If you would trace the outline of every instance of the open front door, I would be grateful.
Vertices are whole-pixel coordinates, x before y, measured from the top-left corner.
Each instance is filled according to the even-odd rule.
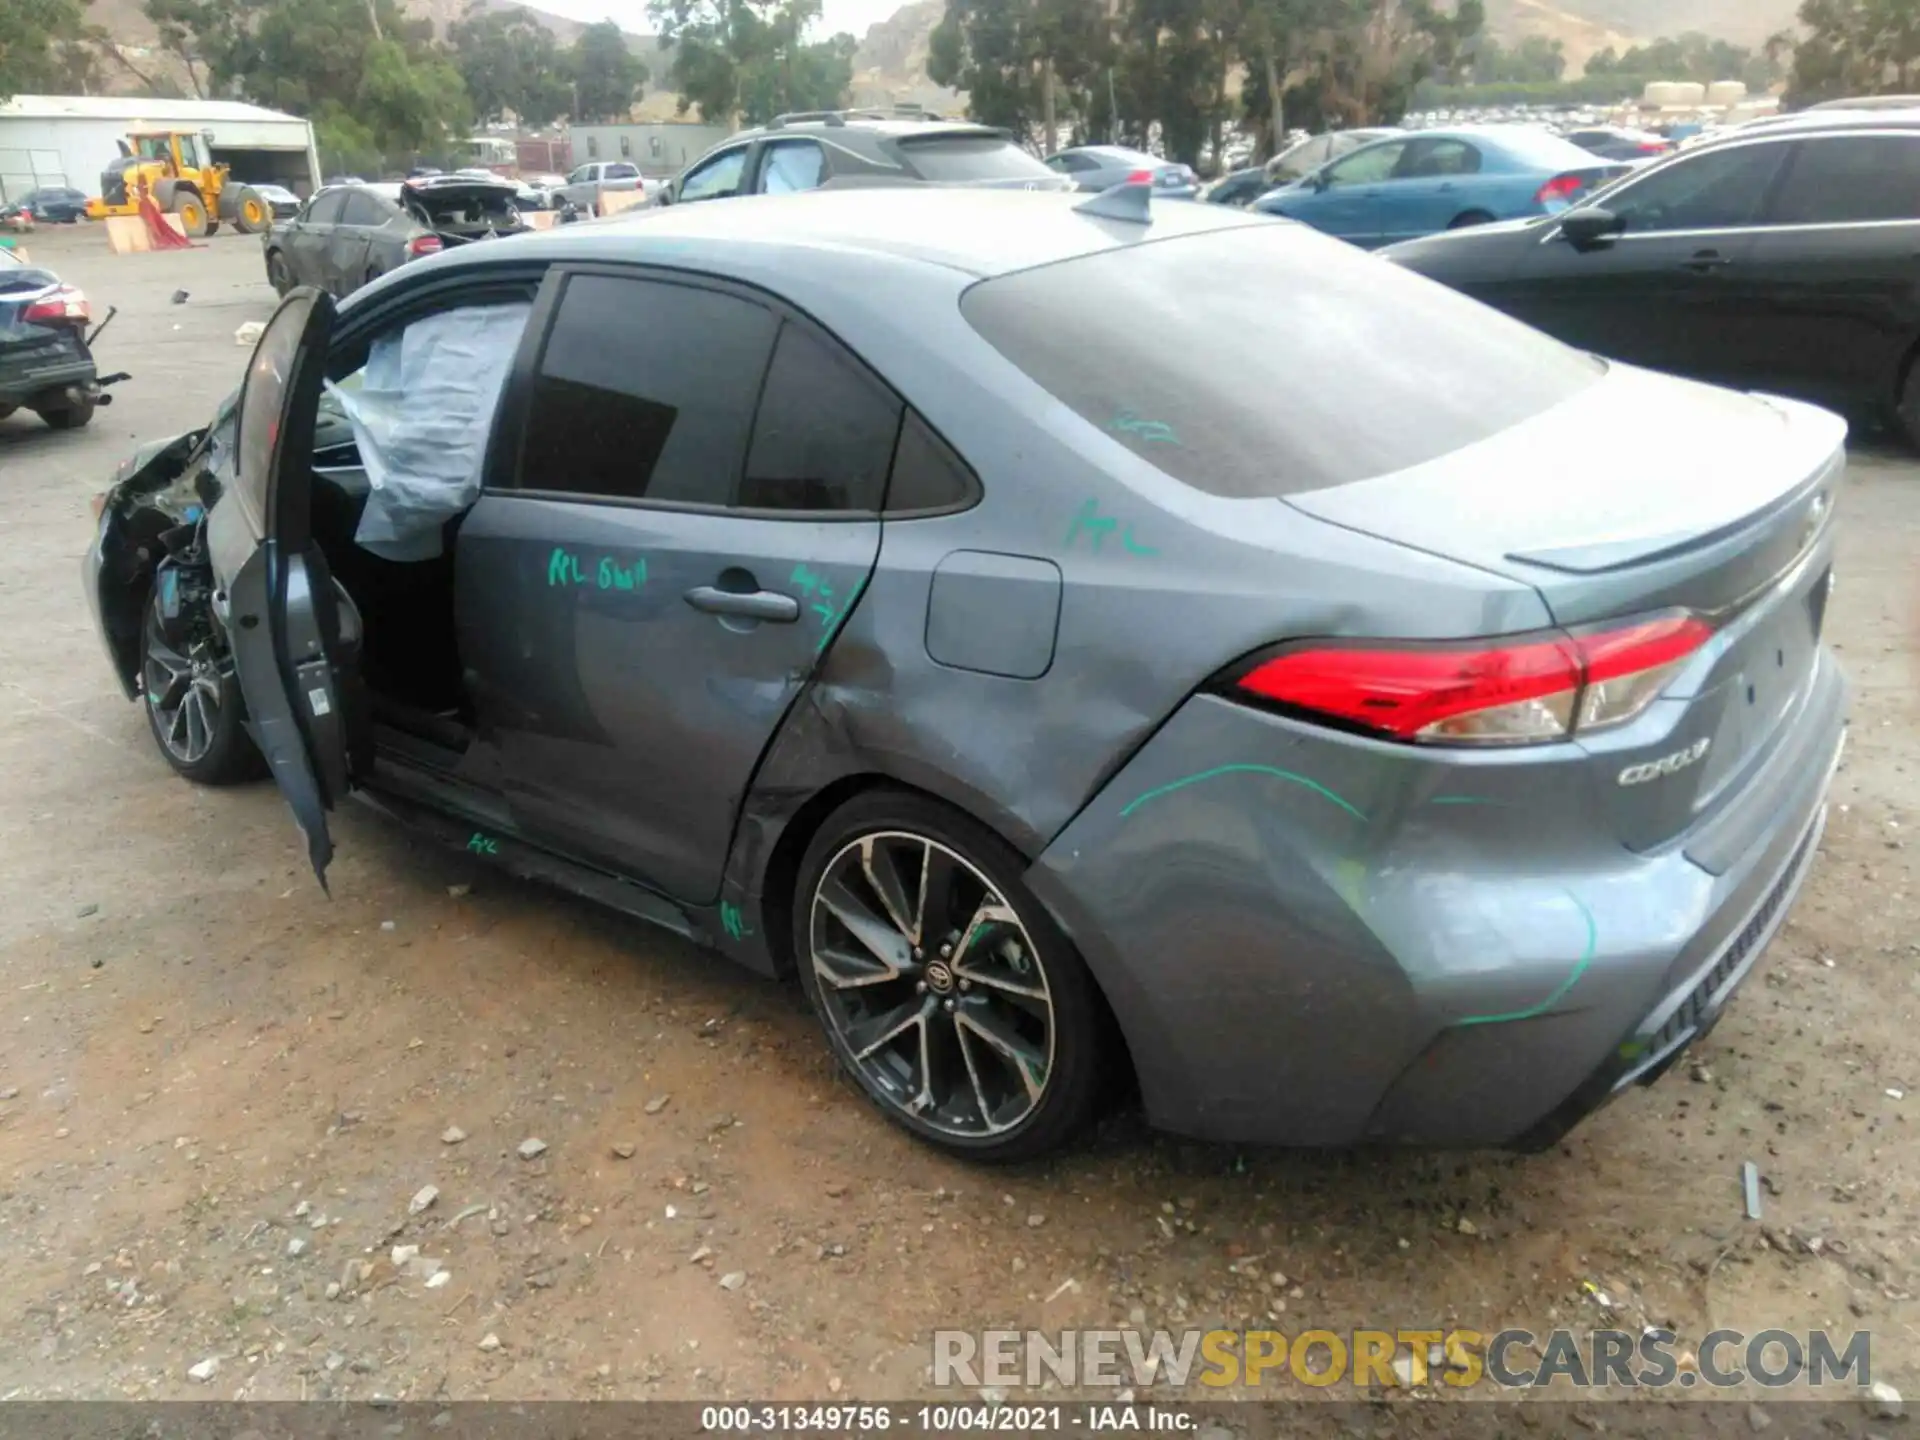
[[[317,408],[334,314],[332,297],[309,287],[289,294],[262,334],[249,364],[240,396],[233,481],[208,516],[208,539],[215,574],[225,598],[224,620],[249,717],[248,726],[307,840],[310,859],[324,889],[332,847],[325,814],[348,789],[349,715],[345,684],[358,653],[359,620],[337,589],[310,531],[311,456]]]

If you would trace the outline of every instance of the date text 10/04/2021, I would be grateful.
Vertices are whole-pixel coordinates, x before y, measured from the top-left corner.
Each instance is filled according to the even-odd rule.
[[[701,1407],[701,1432],[711,1434],[806,1432],[869,1435],[897,1431],[908,1434],[951,1436],[990,1433],[1021,1435],[1080,1432],[1124,1432],[1191,1433],[1200,1426],[1198,1414],[1172,1406],[1087,1402],[1075,1404],[1023,1405],[991,1404],[738,1404]]]

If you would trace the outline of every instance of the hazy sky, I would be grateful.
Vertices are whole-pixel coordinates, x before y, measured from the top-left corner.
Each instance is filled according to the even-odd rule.
[[[626,30],[638,33],[649,33],[655,27],[649,22],[645,0],[529,0],[537,8],[580,21],[591,22],[612,18]],[[822,35],[845,31],[863,38],[868,27],[889,17],[906,0],[824,0],[820,27]]]

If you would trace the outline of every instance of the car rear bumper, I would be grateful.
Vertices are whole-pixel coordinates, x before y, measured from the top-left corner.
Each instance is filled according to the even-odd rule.
[[[0,406],[27,406],[48,392],[77,387],[84,389],[92,387],[97,377],[96,366],[90,358],[72,358],[64,355],[59,358],[10,361],[0,353]]]
[[[1735,800],[1771,812],[1739,856],[1718,855],[1711,870],[1687,853],[1695,833],[1652,852],[1634,853],[1593,823],[1594,798],[1545,757],[1429,752],[1344,738],[1204,695],[1188,702],[1039,857],[1026,879],[1085,955],[1120,1022],[1153,1124],[1214,1140],[1311,1146],[1382,1142],[1481,1147],[1547,1144],[1628,1085],[1651,1081],[1716,1020],[1787,914],[1817,851],[1828,783],[1844,738],[1847,686],[1830,654],[1822,650],[1780,739]]]

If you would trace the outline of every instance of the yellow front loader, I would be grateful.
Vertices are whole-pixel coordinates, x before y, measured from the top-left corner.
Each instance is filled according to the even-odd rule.
[[[88,201],[89,218],[139,214],[138,198],[142,181],[161,211],[177,214],[188,237],[198,238],[214,233],[224,221],[247,234],[269,229],[272,209],[250,186],[231,184],[228,167],[211,161],[208,132],[137,130],[120,143],[122,155],[102,173],[102,197]]]

